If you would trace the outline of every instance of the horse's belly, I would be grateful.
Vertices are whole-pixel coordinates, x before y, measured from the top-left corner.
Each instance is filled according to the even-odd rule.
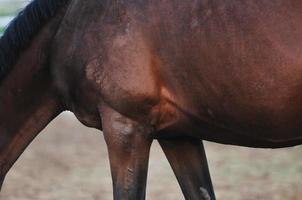
[[[185,136],[196,137],[205,140],[225,144],[229,144],[241,146],[269,148],[278,148],[302,144],[302,128],[301,117],[294,117],[294,116],[287,118],[282,116],[282,114],[278,115],[274,114],[263,114],[261,110],[244,114],[240,117],[228,116],[224,113],[215,113],[211,110],[208,110],[209,113],[205,113],[201,115],[197,115],[196,112],[192,112],[183,110],[179,110],[179,108],[175,108],[174,115],[178,111],[177,117],[169,120],[161,124],[158,128],[158,133],[157,137],[180,137]],[[225,116],[225,118],[217,118],[220,114]],[[169,115],[169,113],[165,113],[165,115]]]
[[[302,138],[302,92],[291,84],[286,87],[280,85],[278,90],[257,91],[253,89],[249,88],[247,84],[243,82],[240,87],[247,87],[242,94],[237,87],[228,88],[228,95],[214,95],[206,91],[199,91],[192,88],[190,93],[184,93],[176,97],[170,93],[165,98],[169,100],[163,111],[165,116],[168,116],[159,127],[161,131],[160,136],[175,136],[183,136],[185,135],[196,136],[206,140],[222,143],[232,144],[244,146],[267,147],[272,147],[285,144],[294,144]],[[225,92],[221,90],[221,94]]]

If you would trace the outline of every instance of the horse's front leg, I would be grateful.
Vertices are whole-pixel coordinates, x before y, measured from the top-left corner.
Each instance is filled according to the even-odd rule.
[[[113,181],[114,197],[115,200],[141,200],[145,199],[147,173],[148,169],[149,153],[152,140],[150,137],[152,129],[128,118],[120,114],[107,106],[102,106],[101,110],[103,130],[108,149],[112,176]]]
[[[202,141],[193,139],[180,138],[182,139],[169,140],[159,139],[159,142],[175,174],[180,185],[184,195],[187,200],[215,200],[215,196],[208,167],[207,160]]]
[[[5,177],[5,175],[2,176],[4,177],[0,177],[0,192],[2,188],[2,187]]]

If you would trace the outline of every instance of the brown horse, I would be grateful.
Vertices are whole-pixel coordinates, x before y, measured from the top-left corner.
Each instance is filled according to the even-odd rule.
[[[10,168],[29,143],[51,120],[64,110],[71,110],[83,124],[103,130],[109,153],[114,189],[114,199],[144,199],[150,147],[153,139],[158,139],[176,175],[186,199],[215,199],[203,146],[201,140],[251,147],[278,148],[302,144],[302,2],[295,0],[284,0],[268,1],[260,0],[248,1],[238,0],[228,1],[188,0],[184,1],[162,0],[143,1],[139,0],[34,0],[11,24],[0,41],[0,163],[2,181]]]

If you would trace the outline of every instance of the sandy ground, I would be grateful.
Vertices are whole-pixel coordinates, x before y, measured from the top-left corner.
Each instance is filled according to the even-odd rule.
[[[2,200],[112,200],[111,180],[106,147],[101,133],[95,130],[84,127],[70,114],[64,114],[60,116],[43,131],[24,153],[7,176],[0,198]],[[278,150],[260,150],[227,146],[210,143],[205,143],[215,190],[218,200],[302,200],[302,147]],[[147,196],[148,200],[179,200],[184,199],[170,168],[158,144],[155,142],[152,148],[149,173]]]

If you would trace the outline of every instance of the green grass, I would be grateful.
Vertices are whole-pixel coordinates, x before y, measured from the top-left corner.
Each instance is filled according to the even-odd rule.
[[[0,37],[4,32],[5,28],[4,27],[0,27]]]

